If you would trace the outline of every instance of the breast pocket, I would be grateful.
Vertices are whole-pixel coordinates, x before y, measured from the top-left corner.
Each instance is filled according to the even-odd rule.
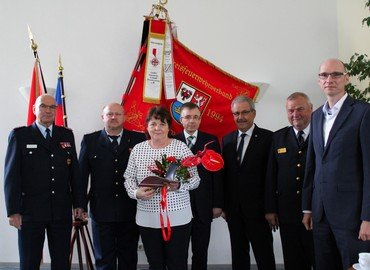
[[[22,151],[22,165],[25,171],[30,172],[32,172],[41,165],[40,162],[40,161],[42,157],[40,156],[41,154],[40,150],[36,148],[23,148]]]

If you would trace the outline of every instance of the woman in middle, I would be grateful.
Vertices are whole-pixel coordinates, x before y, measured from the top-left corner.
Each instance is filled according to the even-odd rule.
[[[197,188],[200,180],[196,167],[192,167],[188,168],[190,177],[187,182],[179,182],[170,185],[167,195],[167,203],[168,215],[171,226],[171,234],[169,242],[163,240],[162,231],[166,232],[166,221],[167,219],[163,213],[164,224],[161,225],[160,217],[161,209],[161,193],[159,189],[138,186],[146,177],[156,175],[149,169],[155,164],[155,160],[160,161],[164,155],[178,159],[182,159],[193,155],[185,143],[169,137],[171,125],[171,117],[168,111],[164,107],[157,106],[151,108],[148,113],[146,120],[147,130],[150,139],[139,144],[134,147],[131,152],[127,168],[124,175],[125,179],[125,187],[130,197],[137,200],[137,207],[136,222],[138,224],[145,251],[149,264],[151,270],[187,270],[187,265],[188,249],[191,226],[192,215],[190,201],[189,190]]]

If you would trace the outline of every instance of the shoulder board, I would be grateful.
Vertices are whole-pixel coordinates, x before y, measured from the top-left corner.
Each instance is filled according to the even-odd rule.
[[[290,128],[290,126],[285,126],[287,127],[284,127],[280,129],[275,131],[275,133],[278,133],[286,130]]]
[[[15,131],[23,129],[27,127],[28,126],[19,126],[21,127],[17,127],[13,129]]]

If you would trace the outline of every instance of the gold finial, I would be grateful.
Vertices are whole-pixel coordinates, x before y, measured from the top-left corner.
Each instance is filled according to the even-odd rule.
[[[168,0],[159,0],[159,5],[163,6],[167,4]]]
[[[38,46],[34,41],[33,35],[29,26],[30,25],[26,25],[28,26],[28,32],[29,38],[31,42],[31,45],[30,46],[34,53],[35,51],[36,53]]]
[[[61,56],[59,53],[59,57],[58,60],[59,66],[58,67],[59,71],[63,71],[64,67],[63,69],[61,58]]]

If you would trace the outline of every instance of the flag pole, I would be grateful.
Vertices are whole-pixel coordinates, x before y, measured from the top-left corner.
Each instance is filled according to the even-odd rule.
[[[41,66],[41,63],[38,54],[37,50],[38,46],[34,40],[34,38],[30,28],[29,25],[27,25],[28,29],[28,33],[30,41],[31,41],[31,45],[30,46],[33,52],[35,58],[38,64],[40,71],[41,78],[43,86],[45,93],[47,93],[47,90],[43,74]]]
[[[61,59],[61,55],[59,55],[59,61],[58,71],[59,69],[58,77],[60,78],[61,88],[61,94],[63,110],[63,117],[64,127],[68,127],[67,120],[66,104],[65,101],[64,85],[63,78],[63,71],[64,69],[62,65]]]

